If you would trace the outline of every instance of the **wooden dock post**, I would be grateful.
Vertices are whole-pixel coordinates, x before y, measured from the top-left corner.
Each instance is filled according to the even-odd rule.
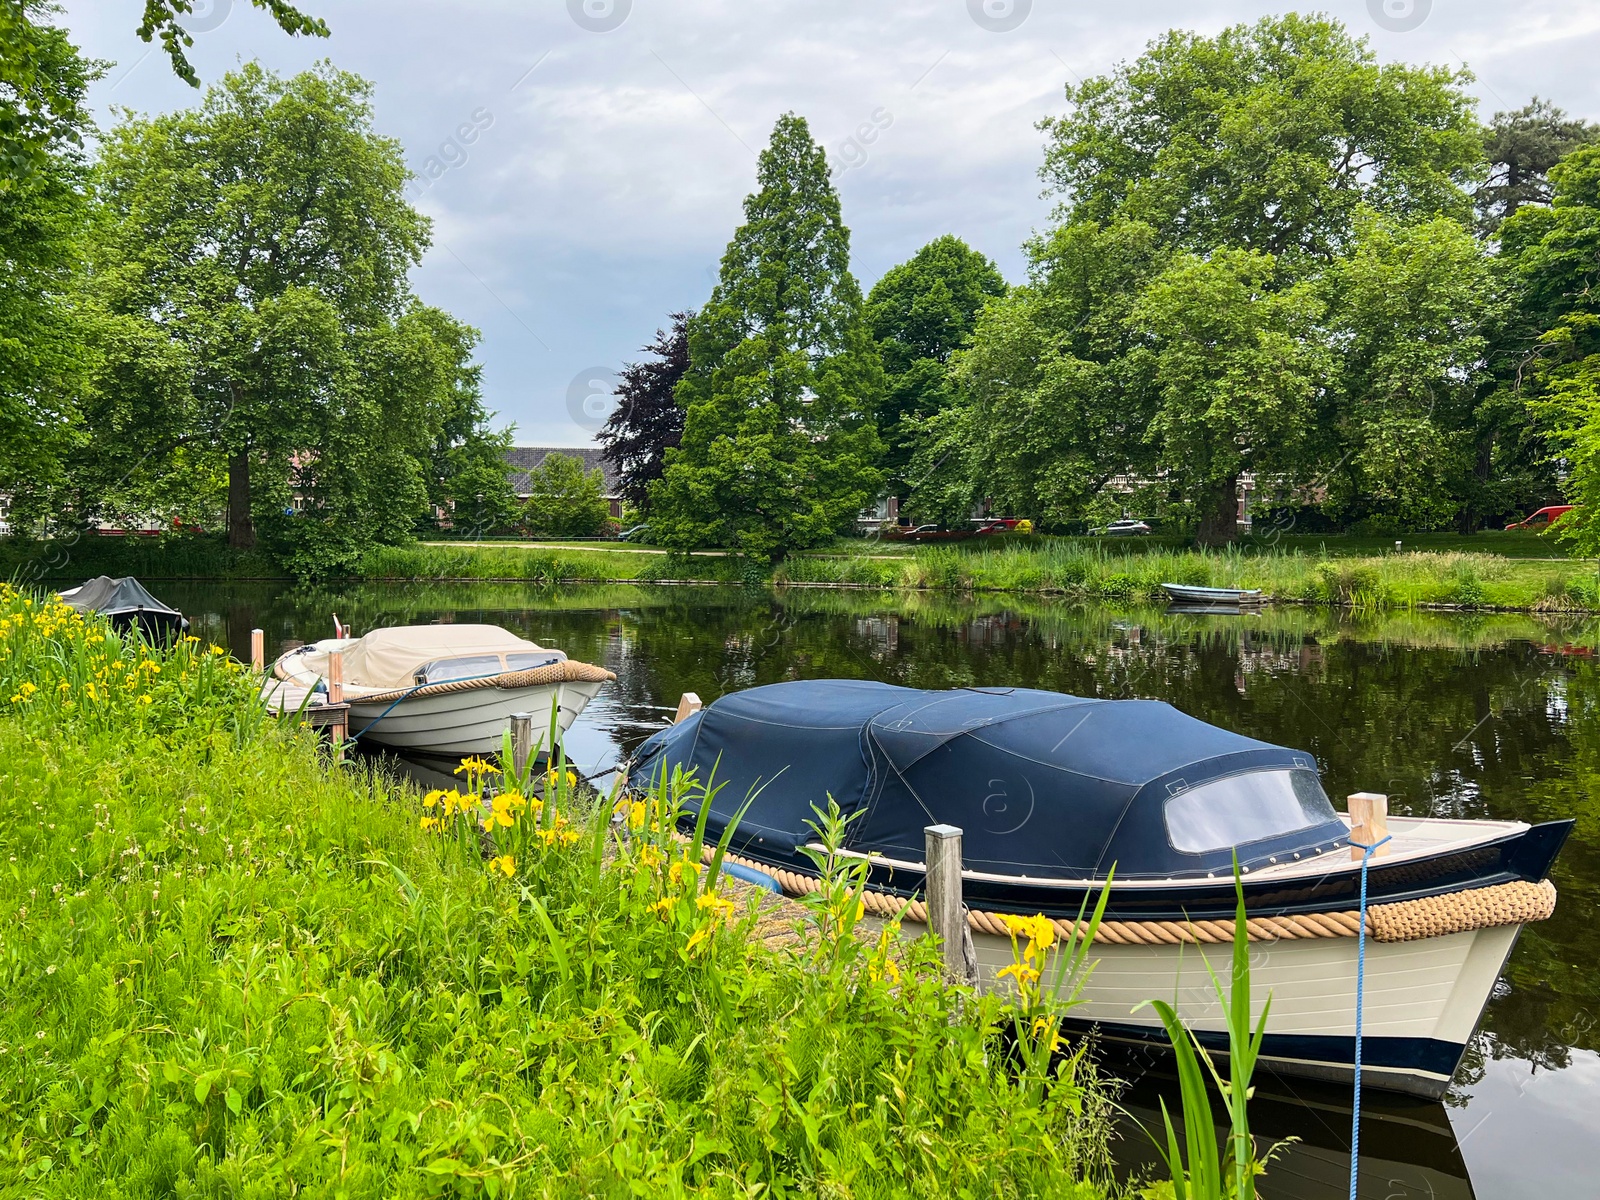
[[[970,982],[974,974],[967,950],[970,938],[962,895],[962,829],[946,823],[925,827],[926,882],[926,903],[930,929],[940,938],[944,967],[955,978]]]
[[[692,714],[701,710],[703,706],[702,702],[695,692],[684,692],[681,697],[673,723],[680,723]]]
[[[1366,846],[1373,846],[1389,835],[1387,823],[1387,794],[1362,793],[1348,795],[1348,810],[1351,820],[1351,842]],[[1352,861],[1360,861],[1366,852],[1352,844],[1351,855]],[[1375,858],[1389,855],[1391,847],[1386,845],[1371,852]]]
[[[264,631],[259,628],[253,628],[250,635],[251,670],[258,675],[264,673]]]
[[[348,708],[344,706],[343,688],[344,684],[343,650],[335,650],[328,655],[327,678],[327,704],[331,706],[342,706],[341,716],[329,725],[330,737],[336,759],[342,759],[344,743],[348,735]]]
[[[510,726],[512,742],[512,767],[514,776],[520,787],[527,776],[528,766],[532,754],[533,738],[533,721],[532,714],[528,712],[518,712],[510,715]]]

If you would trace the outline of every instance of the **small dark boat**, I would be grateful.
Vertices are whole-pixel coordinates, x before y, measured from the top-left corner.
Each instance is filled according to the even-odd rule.
[[[1164,582],[1161,586],[1174,603],[1189,605],[1226,605],[1237,606],[1264,602],[1266,595],[1259,589],[1216,588]]]
[[[157,599],[132,577],[115,578],[103,575],[90,580],[75,588],[59,593],[61,600],[81,613],[96,613],[107,618],[115,629],[123,633],[136,626],[150,641],[168,641],[188,630],[189,624],[180,612]]]
[[[1094,1025],[1110,1040],[1164,1042],[1165,1034],[1144,998],[1181,996],[1180,1013],[1209,1046],[1226,1049],[1226,1018],[1209,984],[1206,959],[1225,960],[1236,906],[1232,863],[1240,862],[1251,935],[1273,946],[1259,963],[1259,996],[1274,993],[1262,1063],[1279,1072],[1337,1079],[1352,1076],[1360,865],[1350,847],[1353,823],[1326,796],[1313,754],[1238,736],[1155,701],[1087,699],[1028,689],[921,691],[866,681],[825,680],[773,684],[724,697],[647,740],[631,758],[629,777],[641,783],[682,768],[719,784],[707,815],[707,836],[715,839],[752,795],[730,845],[740,859],[789,883],[815,876],[812,821],[831,796],[851,819],[845,853],[868,864],[868,910],[894,913],[925,890],[925,828],[946,823],[964,830],[962,879],[982,984],[992,987],[1012,956],[1003,916],[1042,914],[1067,923],[1112,880],[1105,919],[1094,949],[1097,966],[1068,1022]],[[1389,817],[1390,840],[1368,868],[1364,1083],[1437,1098],[1447,1088],[1522,924],[1547,918],[1556,900],[1546,873],[1573,824]]]

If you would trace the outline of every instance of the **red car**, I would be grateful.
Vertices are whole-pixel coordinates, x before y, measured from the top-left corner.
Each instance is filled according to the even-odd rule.
[[[1542,531],[1546,530],[1574,508],[1572,505],[1554,505],[1544,507],[1536,511],[1522,521],[1511,524],[1506,527],[1508,531],[1527,529]]]

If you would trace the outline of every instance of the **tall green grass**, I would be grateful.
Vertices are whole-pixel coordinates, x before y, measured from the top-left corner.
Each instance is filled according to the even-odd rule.
[[[1135,552],[1100,541],[1057,542],[979,548],[925,547],[905,556],[795,557],[784,563],[775,579],[781,583],[825,583],[951,591],[989,591],[1056,594],[1083,601],[1164,602],[1163,583],[1257,589],[1278,600],[1379,610],[1434,607],[1519,609],[1539,611],[1590,611],[1600,608],[1600,575],[1580,562],[1513,559],[1493,554],[1434,550],[1365,556],[1331,556],[1297,550],[1261,552],[1240,548],[1212,551],[1147,548]]]
[[[665,833],[694,781],[665,780],[638,810],[579,795],[564,770],[506,782],[493,763],[474,763],[457,788],[424,796],[381,776],[332,766],[308,735],[260,718],[248,676],[202,645],[152,649],[30,596],[0,595],[0,750],[8,775],[0,823],[0,985],[0,1194],[45,1197],[389,1197],[609,1195],[1098,1196],[1109,1133],[1088,1066],[1024,1082],[1004,1052],[1008,1005],[946,984],[930,944],[858,945],[835,907],[807,912],[794,949],[774,950],[750,935],[760,913]]]

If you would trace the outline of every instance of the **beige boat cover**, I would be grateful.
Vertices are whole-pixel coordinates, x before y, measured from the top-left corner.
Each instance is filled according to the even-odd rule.
[[[358,687],[411,688],[417,668],[440,658],[537,652],[547,649],[499,627],[485,624],[445,624],[380,628],[358,638],[340,641],[330,639],[318,642],[295,662],[296,673],[307,670],[325,676],[328,652],[336,648],[343,651],[344,682]]]

